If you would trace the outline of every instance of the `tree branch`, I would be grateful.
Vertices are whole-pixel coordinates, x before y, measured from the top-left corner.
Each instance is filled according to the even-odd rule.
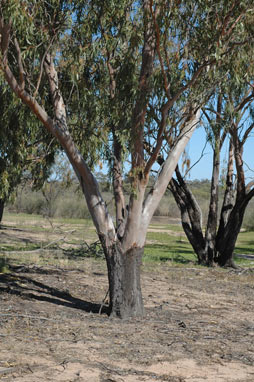
[[[160,200],[166,189],[179,160],[179,158],[191,137],[196,127],[199,122],[200,116],[200,108],[195,113],[195,114],[188,118],[178,137],[175,141],[169,153],[167,158],[164,163],[161,167],[157,177],[157,179],[153,187],[147,196],[144,202],[143,211],[143,224],[148,225],[153,214]]]
[[[150,88],[149,81],[153,71],[155,51],[156,49],[156,44],[154,31],[152,26],[152,22],[149,18],[150,8],[150,0],[144,0],[144,22],[145,26],[144,37],[144,41],[142,53],[142,62],[140,71],[139,84],[139,89],[138,96],[133,112],[133,121],[132,128],[134,139],[134,143],[132,153],[132,165],[133,169],[138,168],[142,169],[144,166],[144,154],[143,141],[145,117],[147,111],[148,101],[148,96],[151,90]]]
[[[2,61],[3,65],[5,65],[8,61],[7,56],[10,40],[10,36],[11,28],[12,24],[10,20],[9,21],[7,24],[5,24],[3,18],[0,18],[0,25],[1,43]]]
[[[17,52],[18,58],[19,75],[20,81],[20,89],[23,91],[25,88],[24,68],[23,65],[21,52],[20,47],[16,38],[14,40],[15,47]]]
[[[52,45],[55,38],[55,36],[53,36],[53,37],[50,42],[50,43],[47,48],[41,60],[40,67],[40,71],[39,76],[38,78],[36,87],[34,92],[33,96],[35,99],[39,90],[40,85],[43,72],[44,63],[47,55],[48,55],[50,49]]]
[[[156,161],[159,153],[161,149],[163,141],[163,133],[165,129],[167,122],[167,117],[169,109],[171,105],[171,100],[167,100],[169,101],[162,107],[162,118],[160,122],[160,125],[158,133],[156,139],[156,144],[152,154],[149,159],[145,167],[144,173],[145,177],[148,176],[149,173],[153,165]]]
[[[246,130],[242,139],[241,144],[243,145],[246,141],[249,135],[253,129],[254,127],[254,123],[252,123]]]

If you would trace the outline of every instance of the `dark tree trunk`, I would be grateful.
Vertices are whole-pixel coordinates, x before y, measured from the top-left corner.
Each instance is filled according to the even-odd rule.
[[[229,153],[227,170],[226,185],[224,195],[223,203],[221,209],[219,228],[218,228],[216,241],[217,243],[224,240],[223,238],[225,230],[225,228],[228,222],[229,217],[234,205],[235,194],[235,190],[233,182],[234,170],[234,152],[232,140],[230,142],[229,149]]]
[[[241,228],[246,208],[250,200],[254,194],[254,190],[251,190],[245,197],[240,200],[236,201],[236,202],[229,216],[227,224],[224,229],[224,232],[220,234],[217,239],[216,246],[217,253],[216,262],[221,266],[225,266],[236,267],[233,260],[234,251],[236,243],[237,238]]]
[[[0,199],[0,228],[1,226],[3,216],[4,208],[5,203],[4,200]]]
[[[179,170],[177,166],[176,170],[177,180],[172,177],[169,187],[181,212],[181,216],[182,226],[186,235],[196,254],[198,258],[198,264],[204,264],[205,254],[205,242],[202,230],[202,214],[199,206],[194,196],[181,175]]]
[[[229,201],[228,209],[232,211],[229,214],[224,211],[224,216],[222,215],[216,242],[216,262],[221,266],[230,266],[235,267],[233,259],[233,253],[238,235],[241,228],[246,208],[249,202],[254,195],[253,183],[251,181],[247,186],[245,183],[245,178],[242,155],[243,155],[243,145],[248,135],[241,141],[238,134],[238,125],[233,124],[230,131],[231,133],[231,144],[229,152],[229,156],[228,175],[226,192],[228,193],[228,200],[224,201],[224,206],[227,206],[227,202]],[[230,179],[230,171],[233,172],[233,147],[234,149],[234,157],[237,173],[237,186],[236,199],[233,207],[229,204],[233,199],[232,194],[230,197],[230,192],[233,187],[232,182],[232,176]],[[227,218],[226,224],[224,221],[226,216]]]
[[[251,182],[247,187],[241,186],[242,180],[238,187],[238,192],[236,198],[233,182],[233,172],[234,168],[233,147],[231,142],[229,150],[229,155],[226,186],[218,231],[216,232],[217,223],[218,193],[218,189],[219,161],[216,162],[216,154],[214,158],[215,167],[213,173],[213,181],[211,185],[211,197],[209,215],[206,234],[204,239],[202,231],[202,222],[200,209],[191,191],[182,177],[181,179],[181,174],[176,171],[177,179],[172,179],[169,185],[181,212],[182,224],[184,231],[198,258],[200,264],[211,266],[214,262],[221,266],[225,266],[236,267],[233,260],[233,254],[237,238],[241,228],[245,211],[249,202],[254,195],[253,183]]]
[[[217,256],[216,261],[220,266],[231,266],[235,267],[233,259],[233,253],[238,235],[240,231],[242,224],[245,208],[239,208],[239,206],[235,206],[228,220],[227,226],[226,226],[224,231],[224,235],[221,235],[216,245],[217,252]]]
[[[133,317],[144,317],[144,309],[142,295],[141,291],[140,272],[142,257],[144,250],[143,248],[134,247],[123,253],[120,242],[114,243],[110,245],[106,245],[105,240],[102,239],[103,246],[108,268],[109,294],[110,303],[109,301],[110,314],[111,316],[126,319]]]
[[[205,250],[206,258],[204,261],[208,266],[213,266],[214,264],[216,240],[218,211],[219,179],[220,160],[219,141],[220,137],[217,137],[214,150],[213,161],[213,170],[211,183],[210,200],[206,231],[205,237],[206,243],[206,252]]]

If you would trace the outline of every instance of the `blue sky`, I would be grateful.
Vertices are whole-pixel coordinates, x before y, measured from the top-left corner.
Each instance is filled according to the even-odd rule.
[[[210,147],[209,143],[205,146],[204,155],[200,161],[191,169],[188,179],[193,180],[211,179],[212,171],[212,161],[213,155],[211,145]],[[206,140],[206,134],[204,128],[200,127],[195,130],[195,131],[186,149],[191,161],[191,166],[199,159],[205,144]],[[249,166],[245,166],[246,172],[246,180],[250,180],[254,179],[254,140],[254,136],[251,136],[246,143],[244,151],[244,162]],[[223,166],[223,161],[227,159],[227,145],[224,144],[221,156],[221,166]],[[253,170],[253,171],[249,170],[248,167]]]
[[[190,172],[188,173],[187,180],[203,180],[207,179],[211,181],[212,171],[213,150],[208,142],[205,147],[206,139],[206,133],[204,127],[200,126],[194,132],[186,148],[187,155],[189,156],[191,162],[190,165],[192,167]],[[248,166],[245,166],[246,174],[246,182],[254,179],[254,135],[249,137],[249,138],[245,145],[244,154],[244,160]],[[223,168],[224,162],[227,162],[228,154],[228,141],[226,138],[224,145],[222,149],[221,158],[221,169]],[[101,171],[104,173],[108,173],[108,168],[105,162],[102,169],[97,165],[95,171]],[[182,161],[180,158],[179,166],[181,169]],[[201,159],[200,158],[203,150],[203,155]],[[253,170],[252,171],[248,169],[248,167]]]

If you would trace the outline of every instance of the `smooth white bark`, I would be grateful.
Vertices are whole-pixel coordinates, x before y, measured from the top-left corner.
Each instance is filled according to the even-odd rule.
[[[154,186],[147,196],[144,202],[142,217],[142,222],[141,229],[146,231],[153,215],[161,199],[165,192],[174,172],[181,155],[190,139],[198,124],[200,119],[200,109],[198,109],[196,113],[192,119],[188,122],[185,125],[182,129],[180,134],[173,147],[170,151],[167,158],[162,167],[158,175]]]

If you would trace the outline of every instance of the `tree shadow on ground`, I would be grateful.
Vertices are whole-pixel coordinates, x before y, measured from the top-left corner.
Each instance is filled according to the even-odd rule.
[[[5,226],[1,226],[0,233],[0,235],[2,243],[7,245],[11,243],[16,242],[24,243],[25,245],[30,244],[37,245],[37,246],[42,243],[41,242],[34,239],[24,237],[24,233],[27,233],[27,231],[19,228]],[[15,251],[15,246],[14,249]]]
[[[102,313],[109,314],[109,307],[103,304],[99,304],[90,302],[74,297],[68,292],[60,290],[54,287],[49,286],[41,282],[36,281],[28,276],[20,275],[17,273],[5,273],[0,275],[0,293],[7,293],[25,298],[34,300],[47,302],[53,304],[72,308],[82,310],[89,313]],[[10,271],[15,271],[15,267],[10,266]],[[23,268],[22,273],[25,273]]]

